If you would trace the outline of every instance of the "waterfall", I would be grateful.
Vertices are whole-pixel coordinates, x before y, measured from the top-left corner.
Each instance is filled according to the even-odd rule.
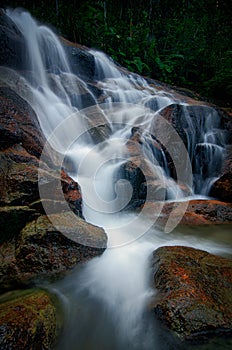
[[[38,23],[26,12],[8,10],[7,14],[14,21],[25,40],[26,47],[25,58],[28,63],[28,70],[26,74],[1,67],[1,78],[22,97],[30,103],[37,115],[43,132],[53,149],[61,154],[65,165],[65,160],[72,164],[71,176],[80,183],[83,199],[83,215],[87,221],[104,228],[108,236],[108,248],[100,258],[95,258],[82,268],[54,287],[67,301],[67,328],[61,341],[60,349],[94,349],[141,350],[160,349],[158,335],[154,336],[154,329],[150,326],[149,318],[146,314],[146,307],[155,291],[150,288],[149,258],[153,250],[163,245],[185,244],[212,251],[223,249],[204,239],[182,238],[169,232],[176,226],[180,219],[171,221],[166,231],[168,235],[154,228],[153,221],[146,217],[146,203],[155,199],[162,204],[167,200],[179,201],[184,214],[187,200],[195,195],[207,195],[210,184],[217,175],[223,160],[224,146],[219,116],[212,108],[199,106],[199,114],[193,115],[187,104],[179,100],[163,89],[149,85],[146,80],[119,67],[103,53],[92,50],[88,53],[93,55],[95,63],[95,88],[101,91],[100,99],[89,84],[71,71],[65,52],[57,36],[48,28]],[[176,130],[162,115],[163,110],[177,104],[181,109],[181,118],[183,141]],[[125,209],[134,205],[141,200],[144,208],[139,212]],[[84,109],[83,96],[88,96],[89,105]],[[170,157],[176,173],[174,177],[170,166]],[[139,180],[140,189],[134,188]],[[131,165],[131,173],[125,170]],[[146,195],[141,193],[146,186]],[[178,155],[174,145],[178,145]]]

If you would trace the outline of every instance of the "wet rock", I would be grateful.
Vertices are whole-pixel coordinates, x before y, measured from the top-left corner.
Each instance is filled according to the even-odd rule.
[[[87,223],[83,220],[78,220],[77,215],[82,217],[82,198],[79,186],[67,173],[64,169],[58,170],[55,161],[51,160],[48,153],[44,158],[45,163],[40,161],[40,157],[45,141],[35,114],[29,105],[12,90],[4,86],[0,87],[1,93],[0,153],[0,213],[1,235],[0,258],[0,271],[1,291],[32,283],[36,280],[58,278],[78,264],[102,253],[106,246],[106,236],[103,230]],[[59,228],[53,226],[46,215],[52,216],[60,219]],[[62,213],[69,211],[66,215]]]
[[[232,171],[231,173],[227,173],[222,175],[212,186],[211,190],[210,191],[210,196],[217,198],[220,200],[232,203]]]
[[[22,210],[25,212],[25,206],[38,211],[40,213],[45,213],[43,205],[43,200],[49,199],[54,211],[60,212],[65,206],[67,202],[69,206],[77,215],[82,216],[82,204],[80,188],[76,182],[70,178],[64,170],[51,170],[45,163],[43,167],[40,166],[40,192],[38,186],[38,177],[39,161],[36,157],[31,155],[20,145],[15,145],[0,152],[0,158],[1,162],[0,171],[0,192],[1,196],[0,203],[1,207],[16,206],[23,206]],[[15,223],[16,217],[14,216],[11,221]],[[20,221],[18,226],[21,226]],[[8,209],[8,215],[10,212]]]
[[[2,289],[9,289],[18,286],[30,284],[36,281],[47,280],[53,280],[61,277],[76,265],[87,261],[96,256],[102,254],[105,249],[107,242],[107,238],[104,230],[100,228],[87,223],[83,220],[75,216],[75,221],[73,213],[68,212],[64,213],[54,214],[49,216],[50,220],[44,215],[40,216],[36,219],[26,224],[17,238],[7,244],[7,242],[0,247],[1,260],[0,265],[0,278]]]
[[[23,350],[27,349],[48,350],[53,349],[56,342],[58,334],[60,330],[60,322],[51,296],[44,291],[40,290],[30,290],[22,292],[18,292],[11,295],[2,296],[0,302],[1,307],[0,314],[0,349]]]
[[[88,50],[88,49],[83,46],[76,44],[73,43],[63,38],[61,38],[61,40],[65,49],[66,53],[69,58],[69,61],[73,72],[83,78],[87,80],[93,80],[95,72],[95,64],[94,57]]]
[[[228,145],[226,149],[225,155],[225,159],[224,161],[222,170],[218,178],[212,185],[209,195],[223,201],[230,202],[232,201],[232,145]],[[232,134],[232,129],[231,127],[230,134]]]
[[[24,64],[25,60],[23,58],[23,54],[25,46],[23,39],[19,31],[15,25],[8,16],[7,18],[4,10],[0,8],[0,45],[1,49],[0,56],[0,65],[6,65],[15,69],[20,69],[24,68]]]
[[[187,203],[187,207],[182,208],[182,202],[171,202],[167,203],[163,202],[158,203],[154,202],[146,202],[146,208],[145,213],[149,219],[154,220],[154,224],[160,228],[164,228],[171,214],[174,220],[179,217],[179,223],[182,225],[187,225],[192,226],[201,225],[224,224],[232,224],[232,204],[214,200],[192,200]],[[157,213],[159,213],[157,218]]]
[[[45,143],[45,138],[44,138],[36,116],[33,110],[28,103],[24,100],[15,92],[9,88],[4,86],[0,86],[0,115],[1,119],[0,128],[0,148],[3,149],[7,148],[15,144],[21,144],[24,149],[30,154],[37,157],[40,157],[43,147]]]
[[[20,205],[24,206],[34,201],[39,197],[38,190],[38,160],[34,156],[30,156],[21,146],[17,146],[19,147],[14,147],[5,151],[0,152],[0,160],[1,164],[0,169],[0,192],[1,196],[0,203],[2,205],[11,205],[15,206]]]
[[[197,338],[199,341],[203,335],[215,334],[215,332],[221,332],[232,333],[232,296],[231,292],[232,284],[232,261],[194,248],[176,246],[174,247],[162,247],[156,250],[153,255],[152,266],[153,270],[154,286],[158,291],[151,304],[151,308],[156,317],[162,321],[167,327],[178,335],[183,340]]]
[[[28,206],[7,206],[3,207],[0,207],[0,226],[1,228],[0,243],[10,240],[14,237],[18,237],[17,236],[21,230],[26,224],[26,223],[30,221],[38,215],[38,214],[35,209],[27,207]]]

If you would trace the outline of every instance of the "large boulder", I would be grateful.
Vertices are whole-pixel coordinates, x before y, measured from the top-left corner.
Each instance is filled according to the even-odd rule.
[[[27,349],[48,350],[52,349],[56,343],[61,326],[59,319],[61,318],[57,313],[54,303],[54,296],[53,298],[43,290],[26,290],[28,291],[14,293],[13,295],[2,296],[0,302],[0,349],[24,350]]]
[[[26,224],[17,237],[9,242],[4,242],[0,248],[0,272],[1,290],[8,289],[18,286],[26,285],[43,280],[54,280],[63,276],[78,264],[83,263],[96,256],[101,255],[107,244],[107,238],[103,229],[89,224],[82,219],[77,217],[73,220],[73,213],[67,212],[68,213],[51,214],[48,219],[47,215],[42,215],[33,221]]]
[[[150,306],[155,316],[180,338],[183,340],[189,340],[197,337],[198,340],[207,335],[215,335],[215,332],[221,333],[232,334],[232,296],[231,292],[232,284],[232,261],[221,257],[210,254],[204,251],[187,247],[176,246],[172,247],[162,247],[156,250],[153,255],[152,265],[153,271],[153,283],[157,291]]]

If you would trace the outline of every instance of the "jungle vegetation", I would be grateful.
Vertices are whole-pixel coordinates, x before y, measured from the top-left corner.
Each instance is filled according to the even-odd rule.
[[[24,1],[7,1],[4,6],[22,7],[30,11],[38,20],[53,26],[57,31],[68,39],[91,48],[99,49],[110,55],[117,62],[130,70],[166,83],[190,89],[197,92],[208,99],[225,107],[232,105],[232,7],[229,0],[177,0],[173,1],[167,0],[95,0],[56,0],[34,1],[26,0]]]

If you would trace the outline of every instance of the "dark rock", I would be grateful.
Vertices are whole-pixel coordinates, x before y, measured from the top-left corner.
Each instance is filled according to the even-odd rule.
[[[28,222],[16,239],[8,244],[6,242],[0,248],[1,259],[0,268],[0,278],[2,289],[9,289],[18,286],[29,284],[39,280],[53,280],[62,277],[69,270],[75,267],[78,263],[82,263],[90,259],[103,253],[107,243],[107,238],[103,229],[89,224],[77,216],[75,221],[71,212],[49,215],[50,220],[44,215],[31,222]],[[50,222],[55,222],[56,227]]]
[[[211,189],[210,192],[210,196],[217,198],[220,200],[232,203],[232,173],[227,173],[225,174],[224,174],[213,184]]]
[[[0,349],[23,350],[27,349],[48,350],[53,349],[56,342],[61,327],[58,315],[52,298],[45,291],[39,290],[35,291],[30,290],[22,292],[17,292],[15,296],[2,296],[0,302],[1,306],[0,317]],[[7,299],[4,302],[4,297]]]
[[[50,160],[49,153],[44,158],[46,164],[40,161],[40,156],[45,143],[36,115],[28,104],[12,90],[6,87],[1,87],[1,115],[0,132],[1,136],[0,157],[1,161],[0,170],[0,222],[1,226],[0,269],[1,290],[11,289],[16,287],[33,283],[37,280],[58,278],[78,264],[102,253],[106,246],[106,236],[103,230],[87,223],[83,220],[78,219],[76,215],[82,216],[82,199],[79,185],[68,175],[64,169],[58,170],[55,161]],[[55,220],[60,220],[58,228],[53,226],[46,215]],[[71,208],[69,213],[63,213]]]
[[[9,205],[17,206],[20,205],[25,206],[39,198],[38,187],[38,160],[34,156],[30,156],[21,146],[17,146],[19,147],[14,147],[1,152],[0,153],[0,160],[1,164],[0,171],[0,195],[1,193],[0,205],[4,206]]]
[[[95,72],[95,62],[94,57],[88,50],[88,49],[83,46],[76,44],[73,43],[61,37],[61,40],[65,49],[67,55],[73,72],[85,80],[93,80]]]
[[[182,225],[196,226],[201,225],[228,224],[232,224],[232,204],[219,201],[215,200],[192,200],[187,203],[187,209],[185,206],[184,211],[181,203],[175,202],[146,202],[146,209],[145,213],[150,220],[154,220],[154,224],[160,228],[164,228],[171,214],[173,220],[179,218],[178,222]],[[157,218],[157,213],[160,213],[158,217]]]
[[[223,201],[230,202],[232,202],[232,145],[228,145],[226,149],[225,159],[221,173],[217,180],[212,184],[209,195]]]
[[[23,69],[25,60],[23,58],[23,54],[25,51],[25,44],[21,35],[19,31],[15,25],[8,16],[6,16],[4,9],[0,9],[0,45],[1,49],[0,54],[0,65],[6,65],[15,69]]]
[[[36,210],[32,208],[30,208],[26,206],[8,206],[6,207],[0,207],[0,225],[1,231],[0,240],[0,244],[6,241],[10,240],[18,235],[23,227],[27,224],[26,223],[34,219],[38,213],[36,215]]]
[[[208,253],[204,251],[186,247],[164,247],[160,248],[154,252],[152,261],[154,281],[154,287],[158,290],[151,305],[152,311],[168,328],[176,333],[182,340],[191,339],[198,336],[198,341],[204,334],[212,334],[216,332],[232,332],[232,296],[231,292],[232,284],[232,261]]]
[[[36,116],[33,110],[28,103],[24,100],[16,93],[12,90],[10,88],[1,86],[0,89],[0,116],[1,120],[0,131],[0,148],[3,149],[7,148],[17,143],[22,145],[22,146],[28,153],[37,157],[40,157],[45,143],[45,139],[43,135]]]

